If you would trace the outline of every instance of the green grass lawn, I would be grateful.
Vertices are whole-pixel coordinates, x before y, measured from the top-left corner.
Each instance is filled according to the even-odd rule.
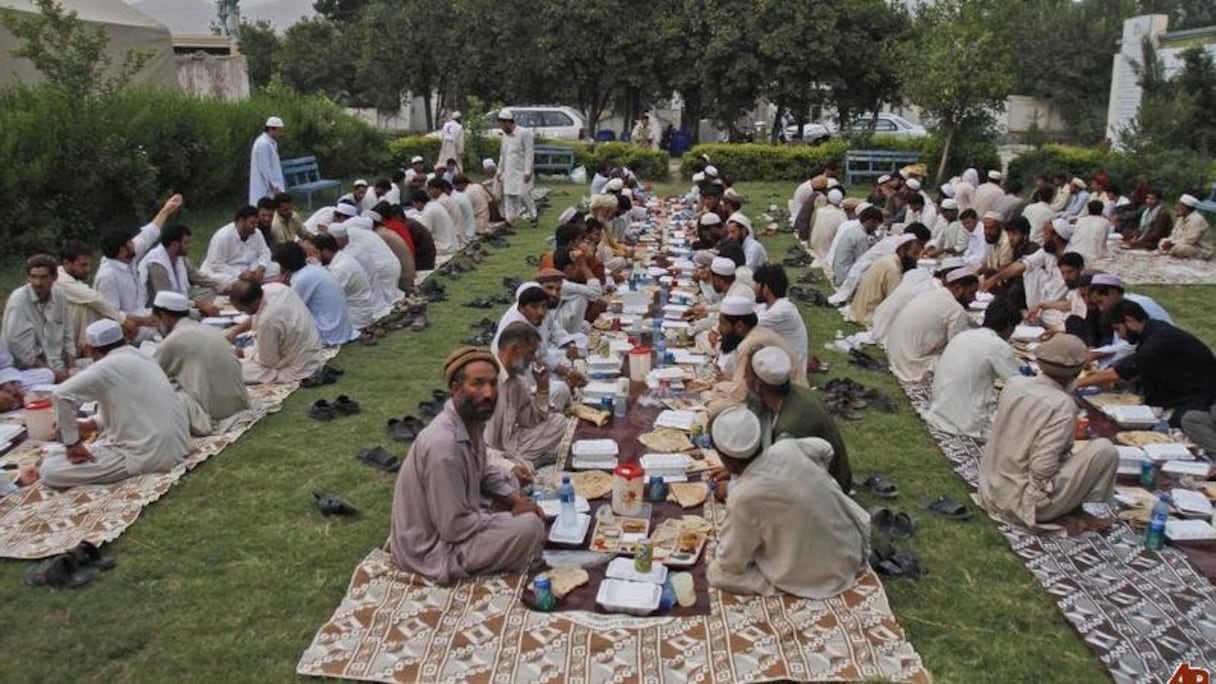
[[[430,307],[431,327],[423,333],[395,332],[376,346],[345,349],[336,363],[348,371],[337,385],[295,393],[278,414],[267,417],[240,440],[189,475],[107,549],[120,564],[85,590],[54,592],[25,588],[20,581],[26,562],[0,561],[0,602],[7,618],[0,621],[0,652],[6,653],[2,681],[212,681],[287,681],[315,631],[339,603],[356,562],[386,540],[393,479],[354,460],[356,449],[380,444],[398,452],[383,430],[387,418],[410,412],[440,384],[441,359],[470,334],[469,323],[502,313],[461,307],[468,299],[498,291],[504,276],[529,277],[523,258],[539,250],[562,208],[577,199],[581,187],[557,186],[540,230],[524,228],[473,273],[456,280],[443,279],[450,301]],[[932,573],[918,582],[898,581],[886,585],[895,613],[938,682],[1103,681],[1108,676],[986,518],[956,524],[919,513],[916,502],[946,493],[962,501],[966,493],[890,376],[859,370],[822,346],[838,329],[849,330],[835,310],[805,309],[814,352],[832,365],[832,376],[849,376],[896,396],[900,409],[894,416],[867,412],[863,421],[843,425],[856,474],[887,473],[902,489],[894,506],[912,511],[920,526],[912,544]],[[1199,332],[1210,344],[1216,337],[1210,307],[1216,288],[1142,288],[1168,308],[1180,325]],[[362,414],[319,424],[304,417],[310,402],[344,393],[363,403]],[[316,511],[309,492],[316,487],[340,492],[363,511],[357,519],[325,519]],[[782,184],[752,184],[739,187],[757,207],[783,203],[792,189]],[[200,237],[228,220],[225,209],[183,216]],[[766,241],[771,256],[779,259],[792,239],[783,235]],[[193,257],[200,262],[206,243],[200,238]],[[661,186],[663,192],[683,192],[685,185]],[[7,268],[1,284],[15,280]]]

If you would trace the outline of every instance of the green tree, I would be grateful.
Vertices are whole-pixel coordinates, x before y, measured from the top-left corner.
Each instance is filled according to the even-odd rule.
[[[271,24],[265,20],[259,20],[255,22],[242,22],[238,45],[241,52],[246,58],[251,86],[255,88],[265,87],[269,84],[276,70],[277,53],[280,47],[280,41]]]
[[[323,94],[339,101],[349,101],[355,90],[356,52],[348,48],[346,37],[337,25],[326,19],[318,17],[303,20],[291,26],[284,32],[279,51],[279,73],[285,83],[298,92],[309,94]]]
[[[1179,30],[1216,25],[1216,4],[1209,0],[1139,0],[1139,14],[1166,14],[1170,16],[1170,30]]]
[[[683,62],[684,68],[698,69],[701,73],[701,94],[704,113],[728,130],[732,139],[738,136],[736,122],[755,105],[767,77],[764,62],[754,46],[759,42],[756,30],[757,24],[752,12],[752,3],[742,0],[707,0],[700,9],[710,28],[701,60],[697,63]]]
[[[369,0],[315,0],[313,7],[316,12],[325,18],[336,23],[350,23],[357,21],[365,6],[369,4]]]
[[[916,48],[904,62],[903,78],[906,98],[924,110],[943,138],[942,156],[935,174],[941,178],[961,132],[983,127],[983,122],[993,119],[993,112],[1002,108],[1013,87],[1011,31],[1003,30],[1010,25],[1001,0],[941,0],[919,8],[915,28]]]
[[[775,105],[777,112],[771,127],[770,138],[775,143],[782,131],[782,114],[787,108],[797,111],[807,111],[818,91],[817,82],[823,71],[824,65],[836,62],[838,36],[833,29],[840,3],[809,3],[784,0],[759,0],[753,5],[754,33],[759,39],[756,51],[762,76],[760,94]]]
[[[127,50],[121,65],[114,70],[111,57],[107,53],[109,38],[103,29],[90,30],[74,11],[67,11],[55,0],[34,0],[40,14],[26,17],[7,10],[3,10],[3,25],[23,44],[10,52],[13,56],[30,60],[49,85],[75,101],[103,98],[120,90],[141,70],[155,52],[147,50]]]
[[[883,104],[898,102],[902,91],[900,64],[914,47],[910,44],[910,18],[905,10],[895,8],[882,0],[853,0],[836,13],[834,25],[830,30],[836,37],[836,45],[830,60],[824,64],[816,76],[827,102],[835,108],[842,130],[856,116],[869,111],[878,112]],[[878,119],[872,119],[867,137],[873,134]]]

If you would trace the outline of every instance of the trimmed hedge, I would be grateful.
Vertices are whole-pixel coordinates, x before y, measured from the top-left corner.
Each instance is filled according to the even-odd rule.
[[[89,105],[67,101],[48,89],[14,89],[0,93],[0,158],[14,161],[0,168],[0,214],[6,218],[0,229],[13,254],[37,250],[55,251],[64,240],[76,238],[94,242],[99,234],[111,228],[140,226],[169,193],[182,192],[189,206],[240,205],[247,201],[249,151],[268,114],[283,117],[287,133],[281,141],[281,158],[316,155],[325,176],[339,178],[382,168],[386,160],[383,139],[373,128],[345,114],[338,106],[322,98],[279,93],[258,95],[242,103],[198,99],[174,92],[130,90]]]
[[[668,174],[668,156],[666,152],[654,150],[642,150],[627,143],[611,142],[588,145],[541,138],[535,141],[539,144],[569,147],[575,150],[577,164],[586,167],[589,174],[593,174],[602,159],[617,167],[628,167],[641,178],[651,180],[664,180]],[[441,144],[439,137],[414,135],[393,139],[388,144],[388,153],[394,165],[405,166],[414,155],[421,155],[431,166],[438,157]],[[470,136],[466,142],[464,169],[481,169],[481,159],[488,158],[498,161],[500,149],[500,137],[487,135],[478,137]]]
[[[695,146],[684,155],[680,171],[684,177],[691,178],[693,164],[701,154],[707,154],[719,170],[734,181],[804,181],[812,171],[830,163],[835,164],[843,176],[845,169],[845,154],[851,148],[917,152],[930,173],[935,173],[942,148],[942,142],[935,136],[917,139],[906,139],[887,136],[876,136],[863,144],[854,144],[844,140],[832,140],[819,145],[723,144],[705,144]],[[1000,157],[995,144],[986,143],[957,146],[946,168],[948,175],[957,175],[970,165],[981,169],[1000,168]]]
[[[1139,178],[1143,178],[1154,188],[1162,192],[1171,200],[1186,192],[1198,192],[1205,196],[1216,171],[1213,163],[1187,150],[1160,149],[1140,154],[1135,154],[1061,145],[1047,145],[1018,155],[1009,164],[1008,175],[1021,179],[1027,187],[1032,187],[1034,178],[1038,175],[1050,177],[1062,172],[1071,177],[1079,177],[1088,181],[1100,172],[1105,172],[1124,194],[1129,194]]]

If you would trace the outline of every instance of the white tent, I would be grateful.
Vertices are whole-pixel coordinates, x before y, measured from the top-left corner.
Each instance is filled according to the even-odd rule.
[[[134,76],[133,83],[146,86],[180,89],[177,77],[171,34],[166,27],[119,0],[57,0],[65,10],[75,11],[80,19],[91,29],[101,28],[109,36],[108,52],[113,70],[122,66],[127,50],[149,51],[153,54],[143,69]],[[11,51],[19,47],[19,41],[0,23],[0,88],[17,83],[36,84],[42,79],[29,60],[13,58]],[[30,0],[0,0],[0,12],[12,11],[22,15],[34,15],[38,13],[36,5]]]

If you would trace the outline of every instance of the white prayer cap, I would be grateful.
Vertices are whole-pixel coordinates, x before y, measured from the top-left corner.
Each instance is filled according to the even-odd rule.
[[[454,120],[458,120],[462,118],[462,116],[461,112],[457,110],[452,112],[451,117]]]
[[[984,213],[982,219],[986,220],[990,219],[998,221],[1003,221],[1003,215],[998,212],[992,211],[988,211]]]
[[[716,417],[711,428],[711,434],[714,446],[721,455],[738,459],[751,459],[759,450],[761,435],[761,427],[759,419],[744,405],[740,404],[726,409]]]
[[[719,174],[718,170],[715,166],[711,165],[707,165],[704,170],[706,177],[717,178]]]
[[[780,386],[791,381],[792,364],[789,354],[781,348],[776,346],[767,346],[754,353],[751,360],[751,367],[757,378],[766,384],[772,386]]]
[[[939,271],[948,271],[960,268],[966,265],[966,260],[960,256],[952,256],[942,260],[939,266]]]
[[[280,263],[272,261],[265,268],[263,276],[264,281],[268,281],[277,280],[282,274]]]
[[[917,239],[916,235],[913,233],[902,233],[894,237],[895,237],[895,245],[896,249],[904,245]]]
[[[990,170],[987,175],[990,180],[998,181],[1002,179],[1003,175],[1000,171],[994,170]]]
[[[1105,286],[1123,289],[1123,284],[1121,278],[1115,274],[1105,273],[1092,275],[1091,285],[1098,286]]]
[[[946,280],[947,283],[954,283],[961,280],[969,278],[979,280],[976,274],[968,269],[964,268],[959,268],[954,270],[953,270],[947,275]]]
[[[327,232],[336,239],[344,238],[348,238],[348,227],[343,223],[341,223],[328,225]]]
[[[833,188],[842,187],[840,182],[837,179],[829,177],[827,180],[826,187],[830,189]]]
[[[698,250],[692,254],[692,260],[697,267],[710,267],[715,258],[716,258],[714,252],[707,250]]]
[[[619,178],[614,178],[605,183],[604,190],[607,192],[619,192],[624,189],[624,181]]]
[[[736,265],[734,261],[725,257],[715,257],[710,264],[710,269],[712,273],[721,276],[727,277],[735,275]]]
[[[948,198],[953,198],[955,195],[955,191],[953,183],[946,183],[941,186],[941,190],[942,194]]]
[[[628,188],[624,188],[621,192],[622,196],[632,199],[633,195],[633,191]]]
[[[891,176],[888,174],[883,174],[878,177],[876,184],[881,185],[886,183],[891,180]]]
[[[153,306],[167,311],[176,312],[188,312],[190,307],[190,302],[186,296],[180,293],[169,290],[161,290],[156,295],[154,299]]]
[[[1070,240],[1075,231],[1075,227],[1067,219],[1061,218],[1057,218],[1052,220],[1052,228],[1054,233],[1062,239],[1066,241]]]
[[[827,192],[827,201],[834,206],[838,206],[843,199],[843,193],[839,189],[833,188]]]
[[[415,164],[424,163],[424,157],[416,155],[411,158],[411,165]]]
[[[730,296],[723,299],[720,306],[720,313],[729,316],[745,316],[754,313],[755,305],[754,299],[740,296]]]
[[[512,110],[508,108],[502,108],[497,115],[497,119],[500,121],[514,121],[514,115]]]
[[[752,223],[750,219],[741,212],[734,212],[727,218],[727,222],[733,222],[743,226],[750,231],[752,228]]]
[[[358,179],[353,183],[354,187],[368,187],[368,182],[364,179]]]
[[[1083,189],[1086,185],[1085,181],[1079,177],[1073,177],[1070,182],[1071,184],[1081,186]]]
[[[489,169],[496,168],[496,163],[493,159],[485,158],[482,162],[483,169]]]
[[[736,199],[741,201],[742,200],[741,196],[737,193],[733,187],[726,189],[723,193],[723,198],[731,198]]]
[[[911,178],[907,180],[906,184],[908,188],[914,191],[918,191],[922,188],[920,181],[914,178]]]
[[[99,319],[86,327],[86,340],[88,345],[95,348],[99,348],[111,345],[123,339],[122,327],[119,323],[111,319]]]
[[[515,292],[515,298],[517,302],[525,291],[531,288],[540,288],[542,287],[538,281],[527,281],[518,286]]]
[[[283,128],[284,124],[283,120],[279,117],[275,116],[270,116],[265,123],[265,128]]]
[[[703,226],[707,226],[720,225],[722,221],[720,215],[715,212],[707,212],[701,216],[698,223]]]
[[[341,202],[335,206],[334,213],[350,218],[358,216],[358,209],[352,204],[344,202]]]
[[[858,215],[866,209],[874,205],[866,201],[860,201],[856,206],[854,212]]]
[[[940,205],[941,209],[946,210],[954,210],[958,209],[958,204],[956,200],[952,198],[947,197],[946,199],[943,199]]]
[[[560,214],[558,221],[559,225],[568,223],[575,219],[577,215],[577,210],[573,207],[568,207]]]
[[[704,181],[706,176],[703,172],[698,172],[693,174],[692,179],[693,183],[700,183]]]
[[[1179,198],[1179,203],[1185,206],[1192,208],[1196,208],[1199,202],[1198,198],[1190,194],[1184,194]]]

